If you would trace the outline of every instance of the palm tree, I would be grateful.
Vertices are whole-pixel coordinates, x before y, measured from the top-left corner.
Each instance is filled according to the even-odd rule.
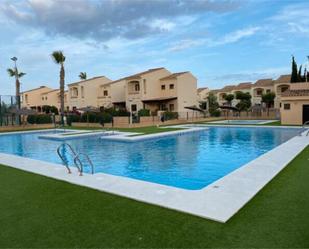
[[[80,72],[79,77],[81,80],[86,80],[87,78],[87,73],[85,72]]]
[[[60,65],[60,93],[61,111],[61,124],[64,125],[64,96],[65,78],[65,74],[64,63],[66,58],[64,56],[62,51],[54,51],[51,56],[55,63]]]
[[[12,70],[12,68],[8,68],[7,71],[10,77],[15,77],[15,86],[17,102],[17,108],[20,108],[20,83],[19,78],[20,78],[27,74],[26,73],[20,72],[19,73],[17,67],[13,68]]]

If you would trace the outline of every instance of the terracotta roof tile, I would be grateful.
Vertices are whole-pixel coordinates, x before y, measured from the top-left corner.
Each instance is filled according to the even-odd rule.
[[[253,84],[250,82],[246,82],[242,83],[239,83],[234,89],[234,90],[238,90],[251,88]]]
[[[278,77],[275,81],[275,83],[290,83],[291,79],[291,75],[289,74],[287,75],[282,75]]]
[[[144,71],[139,73],[124,77],[114,81],[108,83],[114,83],[124,80],[136,78],[140,78],[142,75],[146,74],[160,70],[164,69],[164,67],[159,67],[161,68],[155,68]]]
[[[260,87],[268,86],[272,86],[274,85],[274,81],[271,79],[259,79],[261,80],[257,80],[254,84],[253,86],[262,86]]]
[[[81,83],[85,83],[86,81],[86,83],[92,80],[102,78],[107,78],[104,76],[95,76],[97,77],[88,78],[90,79],[83,80],[68,84],[68,86],[75,85]]]
[[[176,78],[181,75],[188,73],[188,71],[184,72],[182,72],[174,73],[168,76],[162,78],[159,80],[166,80]]]

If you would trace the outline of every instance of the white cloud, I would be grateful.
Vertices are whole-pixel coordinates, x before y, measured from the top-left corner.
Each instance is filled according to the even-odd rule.
[[[207,47],[214,47],[228,44],[233,43],[235,43],[245,38],[251,37],[252,36],[256,34],[261,28],[259,27],[247,27],[249,28],[240,29],[225,35],[216,39],[205,38],[205,39],[199,38],[201,39],[185,39],[177,42],[171,45],[168,49],[170,51],[179,51],[203,45]]]
[[[261,28],[259,27],[250,27],[248,28],[237,30],[224,36],[223,38],[215,42],[214,41],[214,45],[221,45],[225,44],[234,43],[244,38],[252,36],[258,32]]]

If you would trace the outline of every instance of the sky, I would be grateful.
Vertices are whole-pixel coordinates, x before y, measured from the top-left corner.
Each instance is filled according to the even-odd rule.
[[[65,66],[67,84],[78,81],[79,72],[87,72],[88,77],[103,75],[113,80],[151,68],[164,67],[172,72],[191,71],[198,80],[198,86],[216,89],[228,84],[251,81],[263,78],[275,78],[282,74],[289,74],[291,70],[291,55],[295,56],[297,63],[308,67],[309,43],[309,0],[162,0],[21,0],[0,0],[0,95],[14,94],[14,79],[9,77],[6,71],[14,63],[9,59],[15,55],[18,59],[18,69],[26,74],[21,80],[23,91],[43,85],[55,88],[59,87],[59,66],[54,63],[50,55],[54,50],[62,50],[66,57]]]

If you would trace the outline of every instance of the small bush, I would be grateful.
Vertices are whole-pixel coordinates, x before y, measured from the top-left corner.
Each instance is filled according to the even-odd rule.
[[[73,122],[80,122],[81,117],[79,116],[81,115],[74,114],[70,114],[72,115],[68,115],[67,118],[67,123],[70,127],[72,123]]]
[[[144,116],[150,116],[150,110],[148,109],[140,109],[138,112],[138,116],[141,116],[139,117]]]
[[[163,115],[164,115],[164,119],[167,120],[179,119],[178,118],[178,113],[176,112],[165,111]]]
[[[220,117],[221,115],[221,111],[218,109],[214,109],[216,110],[209,110],[210,116],[215,117]]]

